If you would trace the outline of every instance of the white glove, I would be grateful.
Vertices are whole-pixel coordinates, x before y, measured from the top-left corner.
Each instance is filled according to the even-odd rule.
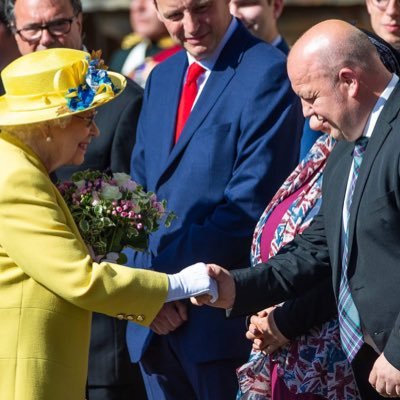
[[[168,293],[166,301],[167,302],[198,296],[204,294],[208,294],[213,298],[209,301],[212,303],[218,299],[218,289],[216,281],[207,274],[205,263],[197,263],[183,269],[183,270],[176,274],[168,275],[169,284]]]

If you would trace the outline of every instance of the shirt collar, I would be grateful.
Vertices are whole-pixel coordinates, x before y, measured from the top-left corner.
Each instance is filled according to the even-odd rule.
[[[373,131],[380,114],[387,100],[394,89],[396,85],[399,80],[399,78],[396,74],[392,74],[392,78],[384,90],[381,94],[374,107],[368,119],[365,127],[363,132],[363,136],[371,137]]]
[[[282,37],[283,36],[279,35],[271,42],[271,46],[272,45],[276,47],[282,42]]]

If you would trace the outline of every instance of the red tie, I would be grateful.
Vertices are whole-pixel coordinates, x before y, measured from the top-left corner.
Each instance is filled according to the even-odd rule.
[[[197,84],[197,80],[202,73],[206,70],[198,64],[194,62],[189,67],[185,84],[184,84],[179,105],[178,109],[176,126],[175,135],[175,143],[177,143],[179,137],[193,106],[198,90]]]

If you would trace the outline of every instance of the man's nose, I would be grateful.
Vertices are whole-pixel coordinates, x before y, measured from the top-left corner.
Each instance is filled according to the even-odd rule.
[[[400,15],[400,4],[399,0],[389,0],[388,4],[385,11],[387,15]]]
[[[183,21],[185,32],[192,35],[196,33],[197,33],[199,26],[199,22],[198,17],[194,16],[190,13],[187,13],[184,17],[184,21]]]
[[[305,118],[310,117],[314,114],[314,112],[312,106],[308,103],[303,100],[301,101],[302,107],[302,111]]]
[[[42,32],[42,34],[40,40],[40,45],[43,47],[48,47],[52,45],[56,41],[55,39],[50,33],[47,29],[43,29]]]

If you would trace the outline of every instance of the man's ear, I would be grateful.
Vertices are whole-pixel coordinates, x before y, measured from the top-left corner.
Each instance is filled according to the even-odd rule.
[[[272,0],[273,2],[273,15],[276,21],[277,20],[278,20],[281,15],[283,10],[284,4],[283,0]]]
[[[83,14],[82,12],[78,12],[80,13],[75,17],[77,18],[77,22],[79,29],[79,31],[82,38],[83,24]]]
[[[357,96],[359,89],[359,79],[355,71],[350,68],[346,67],[341,69],[340,70],[338,74],[340,88],[346,91],[347,91],[348,95],[353,98]]]

